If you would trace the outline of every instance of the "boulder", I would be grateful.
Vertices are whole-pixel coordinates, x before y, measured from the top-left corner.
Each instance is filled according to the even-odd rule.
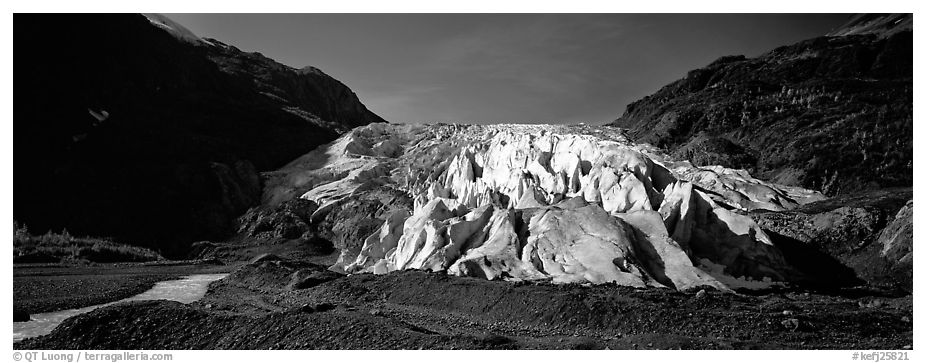
[[[880,255],[899,265],[912,266],[913,260],[912,242],[913,240],[913,201],[909,200],[898,212],[892,221],[879,234],[877,241],[881,248]]]

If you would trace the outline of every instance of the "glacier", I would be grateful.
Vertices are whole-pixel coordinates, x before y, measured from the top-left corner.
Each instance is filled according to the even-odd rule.
[[[698,167],[684,160],[674,160],[655,146],[634,143],[619,128],[578,125],[474,125],[372,124],[352,130],[330,144],[316,150],[267,175],[263,203],[273,205],[294,198],[310,199],[320,205],[312,219],[321,218],[332,206],[383,185],[403,191],[414,199],[414,207],[389,210],[381,228],[365,239],[359,251],[344,250],[335,268],[346,272],[382,274],[400,270],[415,269],[491,279],[601,284],[606,283],[637,287],[665,287],[683,290],[711,287],[721,290],[767,287],[788,282],[796,274],[770,239],[745,212],[758,209],[782,211],[825,198],[817,191],[763,182],[750,176],[748,172],[716,166]]]

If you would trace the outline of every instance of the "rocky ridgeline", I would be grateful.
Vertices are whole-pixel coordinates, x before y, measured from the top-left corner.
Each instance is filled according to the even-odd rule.
[[[626,129],[634,139],[661,147],[678,158],[687,159],[697,165],[722,165],[749,170],[754,175],[768,181],[820,190],[829,196],[844,195],[913,185],[913,47],[912,14],[863,14],[854,17],[845,25],[824,36],[780,47],[755,57],[735,56],[722,57],[649,95],[628,105],[625,112],[611,124]]]
[[[381,205],[375,216],[383,221],[380,228],[367,235],[362,246],[344,246],[338,267],[350,272],[384,273],[407,269],[442,271],[455,275],[514,280],[549,280],[560,283],[614,283],[635,287],[664,286],[684,290],[702,286],[719,288],[764,287],[794,279],[795,273],[769,238],[745,212],[756,209],[785,210],[823,198],[817,191],[764,183],[743,171],[714,166],[698,168],[685,161],[676,161],[649,145],[632,143],[620,129],[607,127],[502,125],[482,126],[450,125],[398,125],[376,124],[358,128],[267,176],[264,200],[269,205],[297,197],[312,200],[320,205],[311,218],[317,221],[345,202],[386,189],[399,189],[411,195],[412,205]]]

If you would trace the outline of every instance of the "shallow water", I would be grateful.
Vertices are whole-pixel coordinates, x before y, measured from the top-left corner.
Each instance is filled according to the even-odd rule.
[[[140,294],[124,299],[104,304],[74,309],[35,314],[31,315],[31,320],[27,322],[13,322],[13,342],[28,338],[48,334],[63,321],[67,318],[94,310],[98,308],[126,301],[155,300],[170,300],[185,303],[189,303],[199,300],[204,296],[209,284],[228,275],[226,274],[198,274],[187,276],[181,279],[157,282],[154,287]]]

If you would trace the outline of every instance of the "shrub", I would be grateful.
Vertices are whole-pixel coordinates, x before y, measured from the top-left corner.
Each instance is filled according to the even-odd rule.
[[[50,231],[38,236],[31,234],[26,226],[14,221],[14,263],[91,262],[107,263],[118,262],[143,262],[163,260],[164,258],[154,251],[144,248],[116,243],[106,239],[86,237],[73,237],[67,230],[57,233]]]

